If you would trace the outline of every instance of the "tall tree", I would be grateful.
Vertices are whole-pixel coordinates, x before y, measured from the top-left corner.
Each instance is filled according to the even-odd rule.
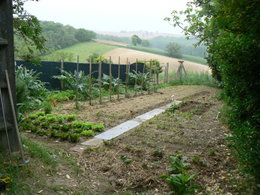
[[[172,57],[178,58],[182,58],[181,49],[181,47],[178,43],[173,42],[169,43],[166,47],[166,50],[169,56]]]
[[[75,38],[80,42],[83,42],[90,41],[96,38],[96,34],[92,31],[90,31],[80,28],[80,30],[79,28],[75,34]]]
[[[137,35],[133,35],[131,38],[132,44],[135,46],[139,45],[143,42],[142,41]]]
[[[45,39],[42,35],[42,31],[39,20],[34,16],[28,13],[24,8],[24,3],[29,0],[22,0],[24,1],[18,0],[13,0],[13,15],[14,19],[13,23],[14,27],[14,33],[25,42],[28,51],[21,57],[25,58],[26,60],[30,60],[35,57],[34,56],[35,50],[42,51],[45,49],[44,45]],[[31,0],[34,1],[39,1],[37,0]]]

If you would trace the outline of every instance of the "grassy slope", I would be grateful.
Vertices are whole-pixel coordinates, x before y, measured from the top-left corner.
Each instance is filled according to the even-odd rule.
[[[72,53],[75,59],[74,61],[76,61],[76,57],[78,54],[80,58],[80,62],[85,62],[88,57],[94,53],[101,55],[109,51],[119,47],[127,48],[140,51],[156,54],[164,56],[167,56],[167,53],[164,51],[159,49],[143,47],[129,46],[126,47],[122,46],[111,45],[94,42],[86,42],[82,43],[79,43],[67,48],[55,51],[56,52],[53,53],[62,51],[65,52]],[[202,64],[206,64],[206,60],[200,57],[193,56],[189,55],[183,55],[183,59],[189,61],[198,63]],[[49,54],[44,58],[48,58]]]
[[[131,46],[127,46],[127,48],[135,50],[142,51],[155,54],[166,56],[168,56],[166,52],[162,50],[153,48],[141,47]],[[206,65],[207,64],[205,59],[200,57],[196,56],[187,55],[183,54],[183,60],[185,60],[198,63]]]
[[[83,43],[79,43],[72,46],[68,47],[67,48],[55,51],[55,52],[53,53],[62,51],[64,52],[73,53],[74,56],[80,55],[79,56],[80,60],[80,62],[86,62],[86,58],[87,60],[91,54],[92,55],[94,53],[98,53],[96,54],[102,55],[107,52],[113,49],[118,48],[116,46],[108,45],[95,42],[85,42]],[[75,56],[75,61],[76,61],[76,57]],[[48,57],[49,55],[45,56]]]

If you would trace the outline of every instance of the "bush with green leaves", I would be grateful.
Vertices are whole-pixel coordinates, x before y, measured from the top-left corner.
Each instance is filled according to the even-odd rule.
[[[97,89],[93,83],[94,79],[89,76],[90,75],[85,75],[83,71],[74,71],[74,73],[71,73],[64,70],[61,70],[62,75],[54,76],[54,78],[58,79],[64,82],[65,87],[69,89],[70,90],[72,90],[75,95],[75,99],[74,97],[76,109],[79,109],[79,100],[82,99],[86,99],[90,98],[90,95],[93,96],[97,93]],[[91,94],[90,92],[91,90]]]
[[[72,115],[50,114],[46,114],[43,112],[38,112],[36,113],[29,114],[27,118],[23,119],[19,124],[22,131],[30,131],[41,136],[46,136],[50,137],[57,138],[64,141],[67,140],[71,142],[78,142],[82,136],[91,137],[95,135],[95,132],[100,132],[104,130],[104,124],[95,124],[88,122],[79,121],[75,120],[77,115]]]
[[[135,71],[131,72],[128,74],[129,76],[130,85],[134,85],[134,88],[138,90],[138,89],[147,90],[151,87],[153,83],[152,84],[152,79],[149,72],[141,73],[142,72],[137,72],[134,70]]]
[[[112,90],[114,93],[118,92],[119,89],[122,85],[121,79],[117,78],[113,78],[112,76],[111,80],[111,84]],[[102,85],[105,90],[108,90],[110,86],[110,76],[105,74],[103,74],[102,81]]]
[[[187,157],[180,155],[182,154],[177,154],[175,155],[169,156],[170,166],[168,169],[169,173],[170,174],[164,174],[159,177],[165,179],[165,182],[170,186],[171,192],[169,193],[176,195],[194,195],[196,191],[195,190],[201,187],[191,181],[197,176],[194,174],[190,174],[185,172],[189,167],[190,164],[187,161]]]
[[[22,114],[31,110],[38,109],[42,106],[42,102],[43,102],[45,98],[47,93],[47,89],[45,87],[45,83],[39,80],[39,74],[41,73],[36,74],[36,72],[32,70],[30,70],[25,67],[21,65],[17,67],[16,74],[16,91],[17,101],[18,111],[19,115],[23,115]]]
[[[232,143],[238,157],[246,172],[252,174],[255,178],[257,183],[260,183],[260,126],[260,86],[259,77],[260,73],[259,64],[260,43],[259,34],[260,18],[259,9],[260,5],[259,1],[254,1],[242,0],[238,1],[222,0],[210,0],[208,1],[194,0],[187,4],[187,9],[181,12],[173,11],[171,18],[166,18],[167,21],[173,22],[173,26],[180,26],[189,37],[196,37],[203,45],[207,46],[207,61],[212,70],[213,76],[220,81],[223,87],[223,91],[225,96],[224,100],[229,108],[226,111],[229,126],[232,132],[232,138],[229,139]],[[184,19],[187,26],[183,25],[181,19]],[[181,14],[185,14],[185,17],[180,17]]]

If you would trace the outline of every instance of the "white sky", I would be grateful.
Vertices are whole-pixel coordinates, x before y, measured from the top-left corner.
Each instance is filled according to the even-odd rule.
[[[141,30],[145,31],[177,34],[181,34],[181,30],[172,26],[167,22],[163,20],[165,17],[169,17],[172,10],[184,10],[187,0],[41,0],[38,2],[34,2],[28,1],[25,5],[26,10],[30,13],[38,17],[38,19],[43,20],[58,22],[66,25],[67,24],[77,28],[83,28],[98,31],[107,31],[120,32],[121,30],[130,31],[137,31]]]

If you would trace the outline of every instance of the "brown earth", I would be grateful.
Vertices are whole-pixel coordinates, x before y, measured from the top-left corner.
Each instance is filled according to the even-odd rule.
[[[150,53],[124,48],[117,48],[108,52],[103,55],[105,58],[109,58],[111,55],[111,58],[114,63],[118,63],[118,59],[120,55],[120,60],[121,64],[126,64],[128,58],[128,62],[132,63],[136,62],[136,59],[141,60],[145,60],[156,59],[160,61],[161,65],[161,66],[165,67],[169,62],[169,72],[176,72],[179,66],[179,62],[178,62],[180,59],[168,57]],[[205,72],[209,73],[210,71],[209,67],[201,64],[188,61],[185,61],[184,64],[186,71],[193,72]]]
[[[113,140],[104,142],[104,146],[96,148],[86,148],[84,153],[76,153],[68,150],[75,145],[35,136],[29,136],[49,150],[58,152],[67,161],[62,161],[54,171],[45,166],[44,170],[50,170],[46,173],[40,168],[34,170],[39,174],[44,185],[39,182],[32,183],[31,186],[35,192],[43,190],[43,194],[101,194],[139,194],[160,195],[169,193],[169,186],[158,176],[168,173],[167,169],[169,165],[168,157],[177,153],[187,157],[190,164],[187,173],[198,174],[194,181],[203,187],[196,194],[228,195],[241,194],[243,185],[237,182],[242,180],[236,167],[236,163],[229,150],[225,138],[229,135],[229,131],[219,120],[219,111],[222,105],[216,98],[217,89],[203,86],[178,86],[161,89],[158,93],[130,98],[106,103],[102,105],[89,106],[87,102],[81,102],[81,111],[76,111],[72,102],[64,103],[57,107],[55,112],[64,114],[73,113],[78,115],[81,121],[103,122],[107,128],[111,127],[161,105],[168,103],[174,99],[186,102],[180,108],[161,114],[132,130]],[[73,159],[74,164],[68,163],[68,159]],[[55,158],[60,159],[59,154]]]

